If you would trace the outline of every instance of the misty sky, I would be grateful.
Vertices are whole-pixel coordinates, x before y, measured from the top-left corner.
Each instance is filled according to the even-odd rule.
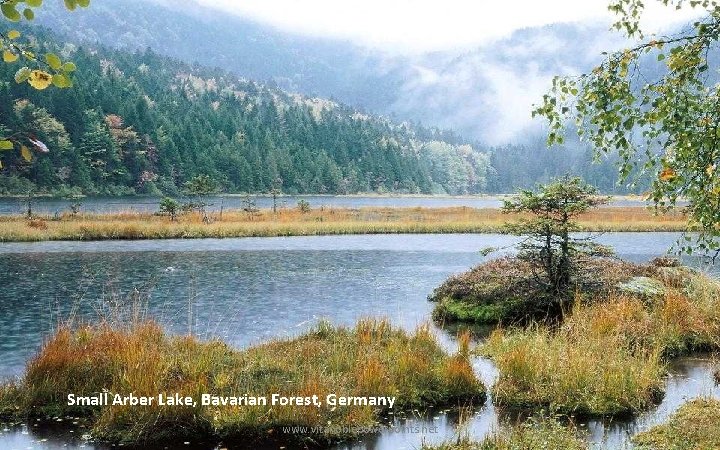
[[[510,34],[517,29],[561,22],[598,22],[610,24],[614,18],[607,10],[608,0],[517,0],[513,1],[463,0],[265,0],[197,0],[202,4],[223,9],[289,31],[318,36],[348,39],[361,44],[395,50],[416,51],[437,50],[478,45]],[[654,31],[685,22],[695,14],[689,10],[679,12],[661,5],[657,1],[649,0],[644,26]]]

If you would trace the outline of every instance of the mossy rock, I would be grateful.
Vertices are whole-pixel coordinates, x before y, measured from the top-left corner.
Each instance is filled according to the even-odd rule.
[[[647,298],[653,298],[661,296],[666,293],[666,286],[659,280],[643,276],[631,277],[627,282],[618,283],[617,286],[620,292],[637,295]]]
[[[472,304],[456,299],[449,297],[442,299],[434,309],[432,314],[434,319],[438,321],[452,321],[469,322],[481,324],[492,324],[500,322],[504,319],[514,315],[515,310],[521,310],[522,301],[514,300],[506,300],[505,302],[493,304]]]

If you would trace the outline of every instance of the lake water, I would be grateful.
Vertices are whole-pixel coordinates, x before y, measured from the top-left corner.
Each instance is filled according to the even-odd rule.
[[[295,208],[300,199],[307,201],[312,208],[324,207],[329,208],[394,207],[458,207],[463,206],[475,208],[497,208],[502,206],[502,197],[493,196],[359,196],[284,196],[276,198],[277,207]],[[70,205],[77,202],[81,203],[80,211],[90,213],[135,212],[155,212],[159,210],[160,197],[89,197],[77,200],[42,198],[33,199],[31,206],[34,214],[53,215],[69,211]],[[221,207],[225,209],[240,209],[246,206],[245,197],[236,195],[211,197],[206,200],[211,204],[207,209],[211,211],[218,211]],[[0,215],[26,214],[28,206],[26,199],[0,198]],[[617,198],[612,201],[611,206],[646,206],[646,202],[637,199]],[[274,204],[271,196],[251,196],[252,200],[258,208],[271,208]]]
[[[460,235],[394,235],[140,241],[5,243],[0,246],[0,377],[17,376],[59,320],[70,316],[95,317],[99,308],[110,300],[123,301],[134,294],[147,302],[149,313],[173,332],[219,337],[240,348],[271,338],[297,335],[324,317],[337,324],[352,324],[360,317],[383,316],[404,327],[412,328],[428,320],[432,306],[425,297],[449,275],[461,272],[485,260],[477,250],[488,246],[505,247],[516,241],[514,237],[490,234]],[[591,440],[612,444],[611,448],[622,448],[629,434],[665,418],[688,396],[714,393],[709,362],[690,362],[673,369],[665,402],[634,422],[607,425],[595,421],[586,424]],[[456,434],[457,416],[452,412],[439,412],[431,417],[408,418],[409,425],[438,427],[433,434],[386,432],[340,448],[388,450],[419,447],[422,440],[440,440]],[[0,429],[0,448],[97,448],[76,438],[83,431],[43,426]],[[674,233],[609,233],[601,236],[599,242],[617,247],[621,257],[642,262],[664,253],[679,236]],[[467,428],[472,435],[482,436],[507,420],[488,402],[470,421]],[[476,368],[488,385],[496,374],[489,360],[478,359]],[[447,347],[454,346],[450,333],[436,330]]]

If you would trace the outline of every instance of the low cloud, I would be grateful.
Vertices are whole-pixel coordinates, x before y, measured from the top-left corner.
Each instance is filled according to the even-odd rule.
[[[477,139],[491,145],[497,145],[522,140],[525,135],[537,132],[542,123],[531,118],[531,110],[548,90],[555,75],[576,75],[589,69],[601,60],[600,49],[607,50],[621,48],[625,42],[620,36],[608,32],[601,25],[593,26],[561,25],[520,31],[508,38],[483,47],[476,51],[460,55],[448,62],[437,63],[430,58],[424,61],[416,60],[400,89],[397,98],[388,109],[404,116],[413,116],[425,123],[454,129],[463,135]],[[579,39],[579,36],[593,36],[589,39]]]

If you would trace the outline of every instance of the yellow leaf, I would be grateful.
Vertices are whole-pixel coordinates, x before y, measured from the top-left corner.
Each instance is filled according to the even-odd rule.
[[[673,180],[677,176],[675,171],[671,168],[666,166],[660,174],[659,177],[661,181],[669,181]]]
[[[33,70],[30,75],[28,82],[33,88],[40,90],[46,89],[52,82],[52,77],[49,73],[39,70]]]
[[[19,38],[21,35],[19,31],[15,30],[12,30],[8,32],[8,38],[12,40]]]
[[[27,162],[31,162],[32,160],[32,153],[28,148],[27,146],[23,145],[21,147],[21,155]]]
[[[4,62],[9,63],[15,62],[18,59],[18,55],[15,54],[8,50],[3,51],[3,58]]]
[[[708,176],[708,177],[712,177],[714,172],[716,168],[716,166],[715,164],[711,164],[713,165],[709,165],[706,169],[706,172]]]

